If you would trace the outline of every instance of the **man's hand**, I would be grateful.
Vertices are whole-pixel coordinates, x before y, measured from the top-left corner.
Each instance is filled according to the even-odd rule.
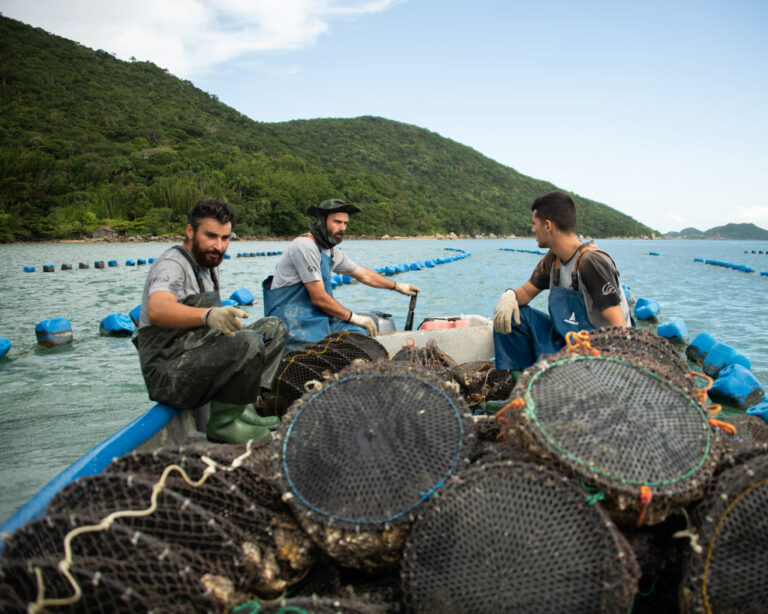
[[[519,306],[516,294],[514,290],[508,289],[501,297],[497,303],[494,312],[494,329],[501,334],[507,334],[511,332],[511,320],[513,316],[516,324],[520,325],[520,317]]]
[[[414,285],[406,283],[399,283],[395,282],[395,287],[392,289],[404,295],[413,296],[419,292],[420,292],[420,289]]]
[[[223,307],[213,307],[209,309],[203,314],[202,321],[203,325],[221,332],[227,336],[231,337],[235,337],[235,332],[241,328],[242,324],[238,318],[249,318],[248,314],[245,312],[232,306],[227,306]]]
[[[377,328],[376,324],[372,318],[365,316],[358,315],[354,313],[352,313],[348,321],[352,324],[359,326],[365,329],[371,337],[375,337],[377,333]]]

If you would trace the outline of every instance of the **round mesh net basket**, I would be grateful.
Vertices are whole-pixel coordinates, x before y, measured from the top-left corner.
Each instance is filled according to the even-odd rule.
[[[405,600],[411,612],[456,612],[597,613],[628,612],[636,592],[639,572],[632,552],[614,525],[598,505],[589,505],[582,490],[563,475],[543,467],[521,462],[507,461],[474,466],[449,483],[440,496],[425,506],[413,526],[404,549],[401,570]]]
[[[713,492],[700,503],[694,516],[698,529],[698,535],[690,550],[684,573],[681,594],[681,612],[738,612],[742,614],[755,614],[768,611],[768,583],[764,577],[768,565],[768,456],[760,456],[723,473],[719,478]]]
[[[372,569],[394,565],[398,561],[401,547],[416,508],[440,489],[445,479],[466,464],[473,432],[467,406],[452,386],[420,368],[383,361],[371,365],[351,366],[293,405],[278,429],[274,441],[276,474],[285,498],[291,506],[305,529],[330,556],[347,566]]]
[[[496,416],[506,427],[504,437],[512,442],[520,442],[541,458],[553,463],[560,469],[604,493],[604,504],[617,522],[631,524],[655,524],[664,520],[671,512],[701,496],[718,463],[720,451],[704,410],[699,402],[643,365],[639,355],[621,357],[596,351],[585,355],[567,348],[525,370],[514,388],[510,404]]]
[[[330,334],[318,343],[307,345],[298,350],[290,351],[284,356],[275,381],[275,390],[272,400],[273,410],[276,415],[283,415],[288,407],[305,393],[307,382],[324,381],[354,361],[370,362],[378,360],[385,360],[389,357],[386,349],[374,339],[365,335],[348,331]]]

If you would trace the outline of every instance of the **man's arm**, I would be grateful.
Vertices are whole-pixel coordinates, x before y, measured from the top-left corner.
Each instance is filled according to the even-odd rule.
[[[529,281],[526,281],[523,285],[515,289],[518,305],[523,306],[528,304],[542,291],[534,285]]]
[[[352,313],[350,309],[345,308],[326,291],[322,281],[312,281],[304,284],[313,305],[321,310],[328,315],[344,321],[348,321]]]
[[[151,324],[166,328],[189,328],[203,325],[202,319],[208,308],[191,307],[178,302],[174,294],[167,291],[156,291],[149,295],[147,303],[147,318]]]
[[[623,312],[620,305],[609,307],[601,311],[602,316],[606,319],[611,326],[627,326],[627,323],[624,317]]]

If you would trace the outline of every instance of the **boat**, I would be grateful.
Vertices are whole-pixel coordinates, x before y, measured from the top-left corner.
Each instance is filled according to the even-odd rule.
[[[157,404],[107,439],[97,445],[54,478],[0,527],[3,548],[12,534],[29,523],[44,517],[49,502],[67,486],[80,479],[101,474],[114,460],[134,452],[152,451],[198,443],[205,439],[197,430],[192,413],[178,410],[163,404]],[[375,337],[391,358],[399,352],[436,345],[440,351],[457,363],[488,363],[493,361],[493,336],[492,321],[482,316],[460,314],[428,318],[415,330],[388,330]],[[505,401],[489,401],[481,409],[490,414],[508,405]],[[327,611],[318,606],[315,610],[311,606],[304,611]],[[681,352],[685,349],[679,346]]]

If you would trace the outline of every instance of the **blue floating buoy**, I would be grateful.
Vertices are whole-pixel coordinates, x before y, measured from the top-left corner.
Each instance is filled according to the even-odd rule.
[[[688,332],[686,324],[682,319],[679,318],[672,321],[661,324],[657,327],[657,334],[675,344],[682,344],[686,342],[688,338]]]
[[[137,266],[138,265],[145,265],[146,263],[146,259],[140,258],[136,261]]]
[[[698,334],[686,348],[686,357],[691,361],[699,364],[702,362],[709,351],[716,342],[715,338],[707,332],[705,331]]]
[[[80,261],[78,266],[80,270],[81,269],[88,269],[90,268],[90,264],[86,262],[84,262]]]
[[[152,257],[148,259],[148,263],[151,264],[155,262],[155,258],[153,257]]]
[[[33,266],[27,265],[28,266],[24,266],[23,269],[26,272],[35,272],[36,268],[37,267]]]
[[[118,262],[115,260],[109,260],[108,262],[108,266],[111,267],[116,267],[118,266]]]
[[[660,253],[656,252],[649,252],[649,255],[656,256],[660,256]]]
[[[38,343],[46,347],[51,347],[71,343],[73,339],[72,327],[67,318],[61,317],[40,321],[35,327],[35,331]]]
[[[702,366],[705,373],[711,377],[717,377],[721,370],[726,367],[733,364],[740,364],[749,370],[751,367],[751,361],[744,355],[724,343],[717,342],[710,348],[703,361]]]
[[[696,258],[696,256],[693,260],[695,261],[693,262],[704,262],[704,259],[700,258]]]
[[[345,284],[351,284],[354,280],[355,279],[350,276],[346,275],[342,275],[342,283]]]
[[[53,264],[44,264],[43,267],[43,271],[46,272],[54,272],[55,268]]]
[[[103,269],[105,268],[105,264],[104,261],[95,261],[94,266],[95,268],[99,269]]]
[[[384,271],[385,275],[390,276],[395,274],[399,271],[393,266],[389,265],[384,268]]]
[[[246,288],[240,288],[231,294],[229,298],[234,301],[239,305],[249,305],[253,303],[255,299],[251,292]]]
[[[136,262],[134,260],[130,259],[127,259],[125,263],[126,266],[135,266]]]
[[[399,272],[405,272],[409,270],[410,270],[410,265],[406,263],[402,263],[396,266],[396,267]]]
[[[231,255],[227,253],[227,254],[224,255],[224,259],[230,259],[231,257]]]
[[[635,308],[635,316],[640,320],[654,320],[658,318],[658,314],[660,310],[660,306],[658,302],[650,299],[642,298],[643,297],[636,299]]]
[[[410,270],[415,270],[413,271],[421,270],[423,267],[417,262],[412,262],[410,266]]]
[[[139,326],[141,310],[141,303],[135,307],[129,312],[129,316],[131,320],[137,327]]]
[[[12,345],[10,339],[0,337],[0,359],[4,358],[8,353]]]
[[[131,336],[135,330],[135,326],[128,315],[120,313],[112,313],[104,318],[101,322],[99,328],[99,334],[102,336],[107,336],[122,337]]]
[[[72,270],[73,268],[71,263],[66,262],[61,264],[61,270]]]
[[[746,409],[758,404],[765,394],[763,387],[750,370],[739,364],[733,364],[721,369],[709,392],[711,398],[723,398],[730,404],[740,409]]]
[[[746,410],[746,415],[752,415],[757,416],[763,419],[768,426],[768,399],[764,399],[762,402],[757,405]]]
[[[434,268],[435,266],[435,262],[433,259],[429,259],[424,262],[425,266],[429,268]]]
[[[222,306],[231,306],[236,307],[240,305],[235,301],[230,299],[225,299],[223,300],[222,301]]]
[[[338,274],[335,274],[331,276],[331,283],[336,285],[337,286],[343,283],[342,276]]]

